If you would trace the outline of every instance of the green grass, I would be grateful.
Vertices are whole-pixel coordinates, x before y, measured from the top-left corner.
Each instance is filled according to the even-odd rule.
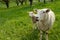
[[[60,40],[60,22],[59,24],[60,20],[60,1],[56,1],[56,2],[49,3],[43,4],[44,3],[37,4],[33,4],[33,6],[31,7],[28,5],[19,6],[15,6],[14,2],[13,4],[10,4],[13,6],[9,6],[11,7],[7,9],[7,7],[6,9],[2,3],[2,5],[3,7],[0,6],[0,40],[39,40],[39,34],[40,36],[39,31],[38,29],[34,29],[31,19],[28,14],[28,12],[36,8],[40,8],[38,9],[45,8],[50,8],[54,11],[56,16],[56,20],[53,26],[53,27],[49,32],[49,40]]]

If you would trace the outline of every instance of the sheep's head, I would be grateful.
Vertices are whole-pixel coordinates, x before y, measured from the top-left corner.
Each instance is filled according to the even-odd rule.
[[[37,14],[36,14],[33,12],[29,12],[29,15],[32,19],[33,23],[36,23],[38,20]]]
[[[32,19],[33,23],[35,23],[40,20],[46,20],[48,16],[47,16],[50,10],[46,8],[47,9],[37,9],[31,12],[29,12],[29,15]]]
[[[46,9],[48,8],[44,9],[37,9],[36,11],[38,15],[40,21],[41,20],[46,20],[48,18],[48,14],[50,10],[51,9]]]

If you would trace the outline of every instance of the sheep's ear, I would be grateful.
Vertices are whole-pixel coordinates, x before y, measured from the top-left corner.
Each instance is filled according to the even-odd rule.
[[[49,9],[47,9],[46,12],[47,13],[51,10]]]
[[[37,13],[37,9],[34,9],[33,11],[36,15]]]
[[[32,17],[33,16],[33,12],[29,12],[29,16]]]
[[[33,10],[37,12],[37,9],[35,9]]]

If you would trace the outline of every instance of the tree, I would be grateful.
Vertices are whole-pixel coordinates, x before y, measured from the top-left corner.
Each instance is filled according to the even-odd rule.
[[[37,1],[40,2],[40,0]]]
[[[9,7],[9,0],[1,0],[4,1],[8,9]]]
[[[40,2],[46,3],[46,0],[37,0]]]
[[[19,5],[19,1],[17,0],[16,0],[17,6]]]
[[[22,6],[25,1],[25,5],[26,4],[26,0],[16,0],[17,6],[18,6],[20,2]]]
[[[44,0],[44,4],[45,3],[47,2]]]
[[[53,0],[50,1],[53,2]]]
[[[32,6],[33,0],[29,0],[31,6]]]

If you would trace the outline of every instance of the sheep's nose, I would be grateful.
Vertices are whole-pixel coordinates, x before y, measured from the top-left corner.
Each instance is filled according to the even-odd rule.
[[[39,21],[38,18],[39,17],[36,17],[36,21]]]
[[[40,21],[38,20],[36,19],[36,21]]]

